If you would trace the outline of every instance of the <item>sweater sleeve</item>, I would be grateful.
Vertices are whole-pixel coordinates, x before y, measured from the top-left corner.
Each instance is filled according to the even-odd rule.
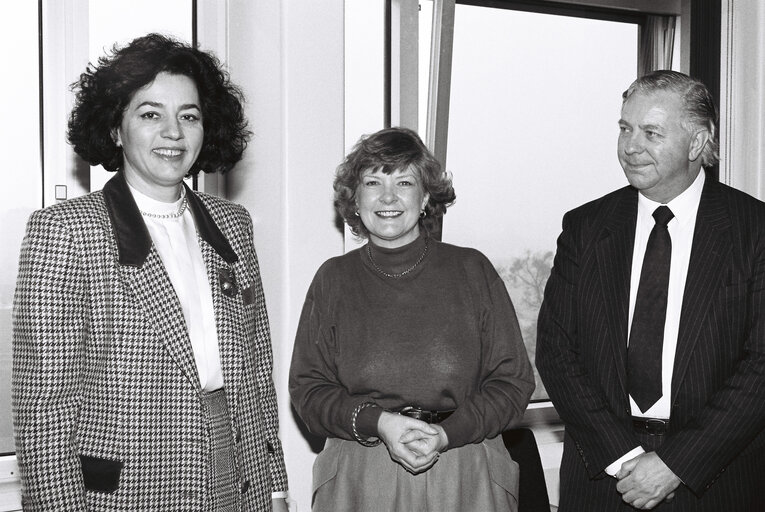
[[[317,435],[353,440],[351,417],[355,407],[364,402],[373,402],[370,397],[351,395],[340,382],[337,375],[335,326],[328,321],[328,315],[321,310],[327,303],[327,299],[320,297],[321,268],[309,290],[302,310],[295,341],[289,376],[289,389],[292,402],[298,414],[312,433]],[[357,421],[359,433],[369,436],[376,435],[376,424],[382,409],[375,407],[363,409]]]
[[[489,283],[481,313],[481,373],[476,391],[462,401],[454,413],[441,424],[449,438],[449,449],[495,437],[521,419],[535,386],[532,368],[523,341],[514,308],[503,281],[490,265],[486,271],[491,274],[478,281]]]

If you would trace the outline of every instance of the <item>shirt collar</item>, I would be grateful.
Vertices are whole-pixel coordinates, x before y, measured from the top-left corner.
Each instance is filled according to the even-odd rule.
[[[103,186],[103,195],[109,217],[113,227],[118,250],[118,260],[121,264],[129,266],[142,267],[151,249],[151,238],[135,199],[120,171]],[[227,239],[223,234],[203,202],[197,195],[186,188],[186,197],[199,234],[226,262],[231,263],[237,262],[238,258]]]
[[[670,209],[678,223],[684,226],[695,221],[705,181],[705,172],[703,167],[694,181],[686,190],[666,204]],[[655,209],[663,204],[645,197],[642,193],[638,193],[638,216],[641,222],[648,222],[652,226],[654,222],[652,215]]]
[[[171,214],[178,211],[181,202],[185,195],[185,189],[181,189],[183,190],[179,199],[173,202],[162,202],[144,194],[128,183],[127,184],[129,189],[132,194],[137,206],[141,212],[147,212],[156,215],[164,215]]]

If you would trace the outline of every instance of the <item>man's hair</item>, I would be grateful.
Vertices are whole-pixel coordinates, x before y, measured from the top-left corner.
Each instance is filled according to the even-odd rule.
[[[647,94],[659,91],[670,91],[679,95],[683,100],[686,115],[682,122],[683,127],[691,134],[700,128],[706,129],[710,135],[701,155],[702,166],[707,167],[713,166],[719,161],[718,112],[711,94],[708,89],[701,81],[679,72],[667,70],[659,70],[641,77],[634,81],[623,94],[623,102],[636,92]]]

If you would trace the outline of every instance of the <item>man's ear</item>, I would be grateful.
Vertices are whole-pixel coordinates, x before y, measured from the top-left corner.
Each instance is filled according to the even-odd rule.
[[[705,129],[699,129],[693,134],[690,142],[688,155],[689,161],[696,161],[702,154],[704,148],[709,140],[710,136],[709,131]]]

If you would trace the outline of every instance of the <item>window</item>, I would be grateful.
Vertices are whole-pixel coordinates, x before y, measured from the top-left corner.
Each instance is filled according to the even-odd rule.
[[[620,112],[622,91],[637,77],[638,24],[458,4],[455,10],[448,143],[446,167],[452,173],[458,200],[444,218],[443,238],[446,242],[477,248],[489,257],[504,280],[516,309],[529,355],[533,363],[536,346],[536,320],[552,262],[564,212],[627,184],[616,157],[617,122]],[[546,391],[537,374],[537,388],[532,399],[547,399]]]
[[[4,160],[3,185],[0,189],[0,207],[3,215],[0,224],[0,237],[3,241],[3,248],[0,252],[0,267],[4,270],[0,274],[0,455],[14,452],[11,407],[11,369],[12,307],[19,250],[24,233],[27,219],[31,212],[42,206],[42,166],[40,146],[40,95],[38,86],[39,81],[38,2],[11,2],[3,5],[3,14],[0,18],[0,45],[5,48],[14,48],[4,56],[6,69],[13,71],[3,81],[0,103],[0,138]]]

